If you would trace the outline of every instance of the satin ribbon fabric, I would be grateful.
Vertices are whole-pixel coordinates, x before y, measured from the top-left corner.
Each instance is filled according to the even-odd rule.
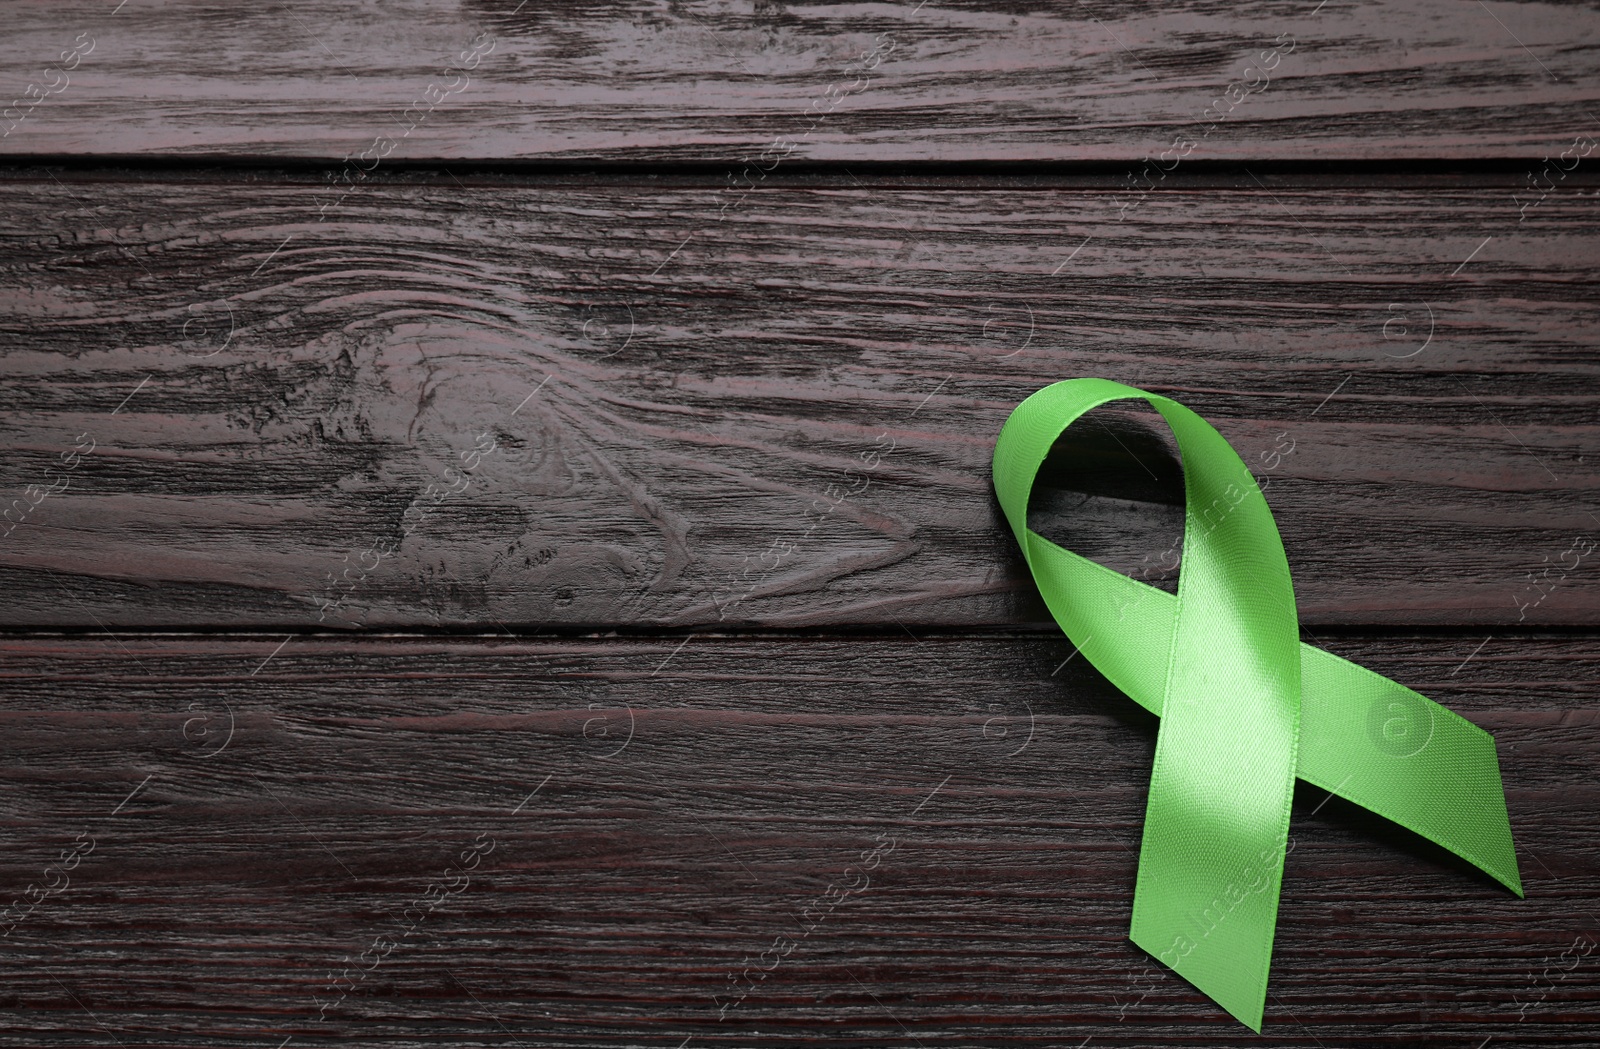
[[[1297,776],[1402,825],[1462,857],[1522,896],[1493,738],[1463,718],[1396,682],[1300,641],[1289,567],[1271,511],[1249,470],[1223,437],[1200,416],[1168,398],[1103,379],[1084,378],[1054,383],[1019,403],[1001,430],[991,464],[998,500],[1051,614],[1085,658],[1127,695],[1160,718],[1132,911],[1130,938],[1258,1033],[1261,1027],[1280,891],[1294,780]],[[1054,441],[1076,419],[1099,404],[1143,400],[1168,422],[1180,450],[1187,495],[1182,563],[1176,596],[1123,575],[1062,548],[1027,528],[1027,506],[1035,475]]]

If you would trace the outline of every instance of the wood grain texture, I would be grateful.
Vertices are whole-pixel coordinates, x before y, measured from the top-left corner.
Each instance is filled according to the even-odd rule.
[[[747,161],[777,138],[792,141],[791,161],[1132,161],[1160,155],[1179,135],[1195,143],[1195,159],[1552,157],[1577,135],[1600,133],[1600,14],[1592,4],[1347,0],[1323,4],[1241,3],[818,4],[632,1],[590,4],[377,2],[243,7],[200,0],[119,5],[75,0],[69,3],[12,5],[0,54],[4,99],[44,95],[0,144],[5,156],[175,155],[344,159],[389,136],[375,155],[387,163],[478,158],[658,163]],[[93,45],[68,69],[59,56]]]
[[[1,1044],[290,1045],[777,1045],[1242,1046],[1262,1043],[1170,973],[1153,971],[1125,936],[1156,722],[1111,688],[1060,637],[907,635],[646,638],[234,637],[33,637],[0,641],[5,740],[0,904],[25,895],[74,843],[94,847],[4,939]],[[1600,951],[1540,978],[1577,937],[1600,937],[1594,694],[1600,639],[1506,634],[1475,653],[1467,638],[1349,635],[1321,638],[1325,646],[1422,691],[1496,734],[1527,895],[1522,902],[1426,843],[1303,784],[1296,802],[1266,1025],[1274,1046],[1587,1045],[1600,1018]],[[716,997],[779,936],[800,936],[789,955],[720,1019]],[[796,916],[844,883],[859,885],[803,936]],[[426,913],[406,908],[446,877],[459,889]],[[334,981],[361,953],[389,935],[348,989]],[[473,871],[452,875],[464,848],[493,841]],[[876,845],[884,845],[866,885],[856,872]]]
[[[1600,362],[1595,355],[1600,218],[1590,190],[1560,193],[1520,215],[1507,188],[1262,186],[1157,190],[1121,219],[1107,191],[944,182],[917,189],[824,182],[761,192],[719,217],[716,190],[590,183],[548,188],[491,178],[366,184],[320,216],[317,185],[226,178],[45,179],[0,183],[1,488],[11,515],[0,543],[1,623],[41,626],[370,626],[820,624],[1050,626],[991,494],[991,444],[1010,408],[1048,381],[1097,373],[1174,396],[1213,421],[1268,484],[1306,624],[1600,624],[1600,596],[1583,543],[1594,543]],[[1070,458],[1093,469],[1050,473],[1035,527],[1126,572],[1150,572],[1181,527],[1177,466],[1145,421],[1122,417],[1111,430],[1084,423]]]
[[[1587,1048],[1600,1030],[1600,712],[1600,424],[1600,156],[1600,6],[1490,0],[1072,4],[363,1],[334,6],[75,1],[11,6],[0,31],[0,632],[0,1046],[45,1046],[1032,1047]],[[992,497],[989,455],[1008,410],[1046,382],[1092,373],[1170,394],[1215,422],[1259,475],[1284,537],[1306,638],[1441,701],[1495,734],[1527,900],[1411,834],[1302,783],[1296,796],[1264,1036],[1256,1037],[1126,939],[1156,721],[1109,686],[1050,622]],[[1150,413],[1102,410],[1070,432],[1042,471],[1029,522],[1074,550],[1172,590],[1181,553],[1182,473],[1170,440]]]

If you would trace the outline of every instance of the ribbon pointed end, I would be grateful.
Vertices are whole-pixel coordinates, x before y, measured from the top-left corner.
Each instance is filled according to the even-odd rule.
[[[1207,993],[1219,1005],[1236,1019],[1257,1034],[1261,1033],[1264,1015],[1265,987],[1261,988],[1259,994],[1241,994],[1220,988],[1208,989],[1197,984],[1195,985]]]
[[[1184,979],[1253,1032],[1260,1034],[1263,1022],[1266,993],[1266,971],[1261,971],[1259,980],[1244,978],[1232,967],[1221,967],[1185,957],[1176,959],[1177,951],[1167,947],[1163,958],[1159,945],[1152,949],[1163,937],[1142,936],[1137,928],[1130,932],[1130,939],[1176,974]],[[1176,946],[1181,942],[1190,942],[1183,938],[1164,937]],[[1169,959],[1177,960],[1175,966]]]

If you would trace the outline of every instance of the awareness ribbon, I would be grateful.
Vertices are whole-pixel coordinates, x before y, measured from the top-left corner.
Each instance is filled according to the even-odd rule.
[[[992,467],[996,495],[1050,612],[1077,649],[1121,691],[1160,718],[1132,911],[1130,938],[1258,1033],[1261,1028],[1294,784],[1296,776],[1379,814],[1446,848],[1522,896],[1494,743],[1491,735],[1433,701],[1372,671],[1301,642],[1288,563],[1271,511],[1248,468],[1222,435],[1196,413],[1168,398],[1101,378],[1057,382],[1030,395],[1014,409],[997,438]],[[1028,499],[1039,467],[1058,436],[1083,413],[1110,401],[1143,399],[1168,422],[1181,453],[1186,503],[1181,570],[1176,596],[1065,550],[1026,527]]]

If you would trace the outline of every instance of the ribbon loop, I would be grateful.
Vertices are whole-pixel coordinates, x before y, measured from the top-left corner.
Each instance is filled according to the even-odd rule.
[[[996,494],[1046,604],[1070,640],[1113,684],[1160,718],[1130,930],[1131,938],[1257,1032],[1261,1027],[1295,776],[1378,813],[1453,851],[1522,895],[1492,737],[1472,724],[1404,686],[1300,641],[1289,568],[1271,511],[1245,464],[1211,424],[1174,400],[1103,379],[1086,378],[1054,383],[1019,403],[1003,427],[992,458]],[[1101,404],[1124,399],[1144,400],[1165,418],[1182,456],[1186,504],[1182,567],[1176,596],[1123,575],[1059,547],[1026,527],[1027,502],[1039,467],[1055,440],[1075,419]]]

